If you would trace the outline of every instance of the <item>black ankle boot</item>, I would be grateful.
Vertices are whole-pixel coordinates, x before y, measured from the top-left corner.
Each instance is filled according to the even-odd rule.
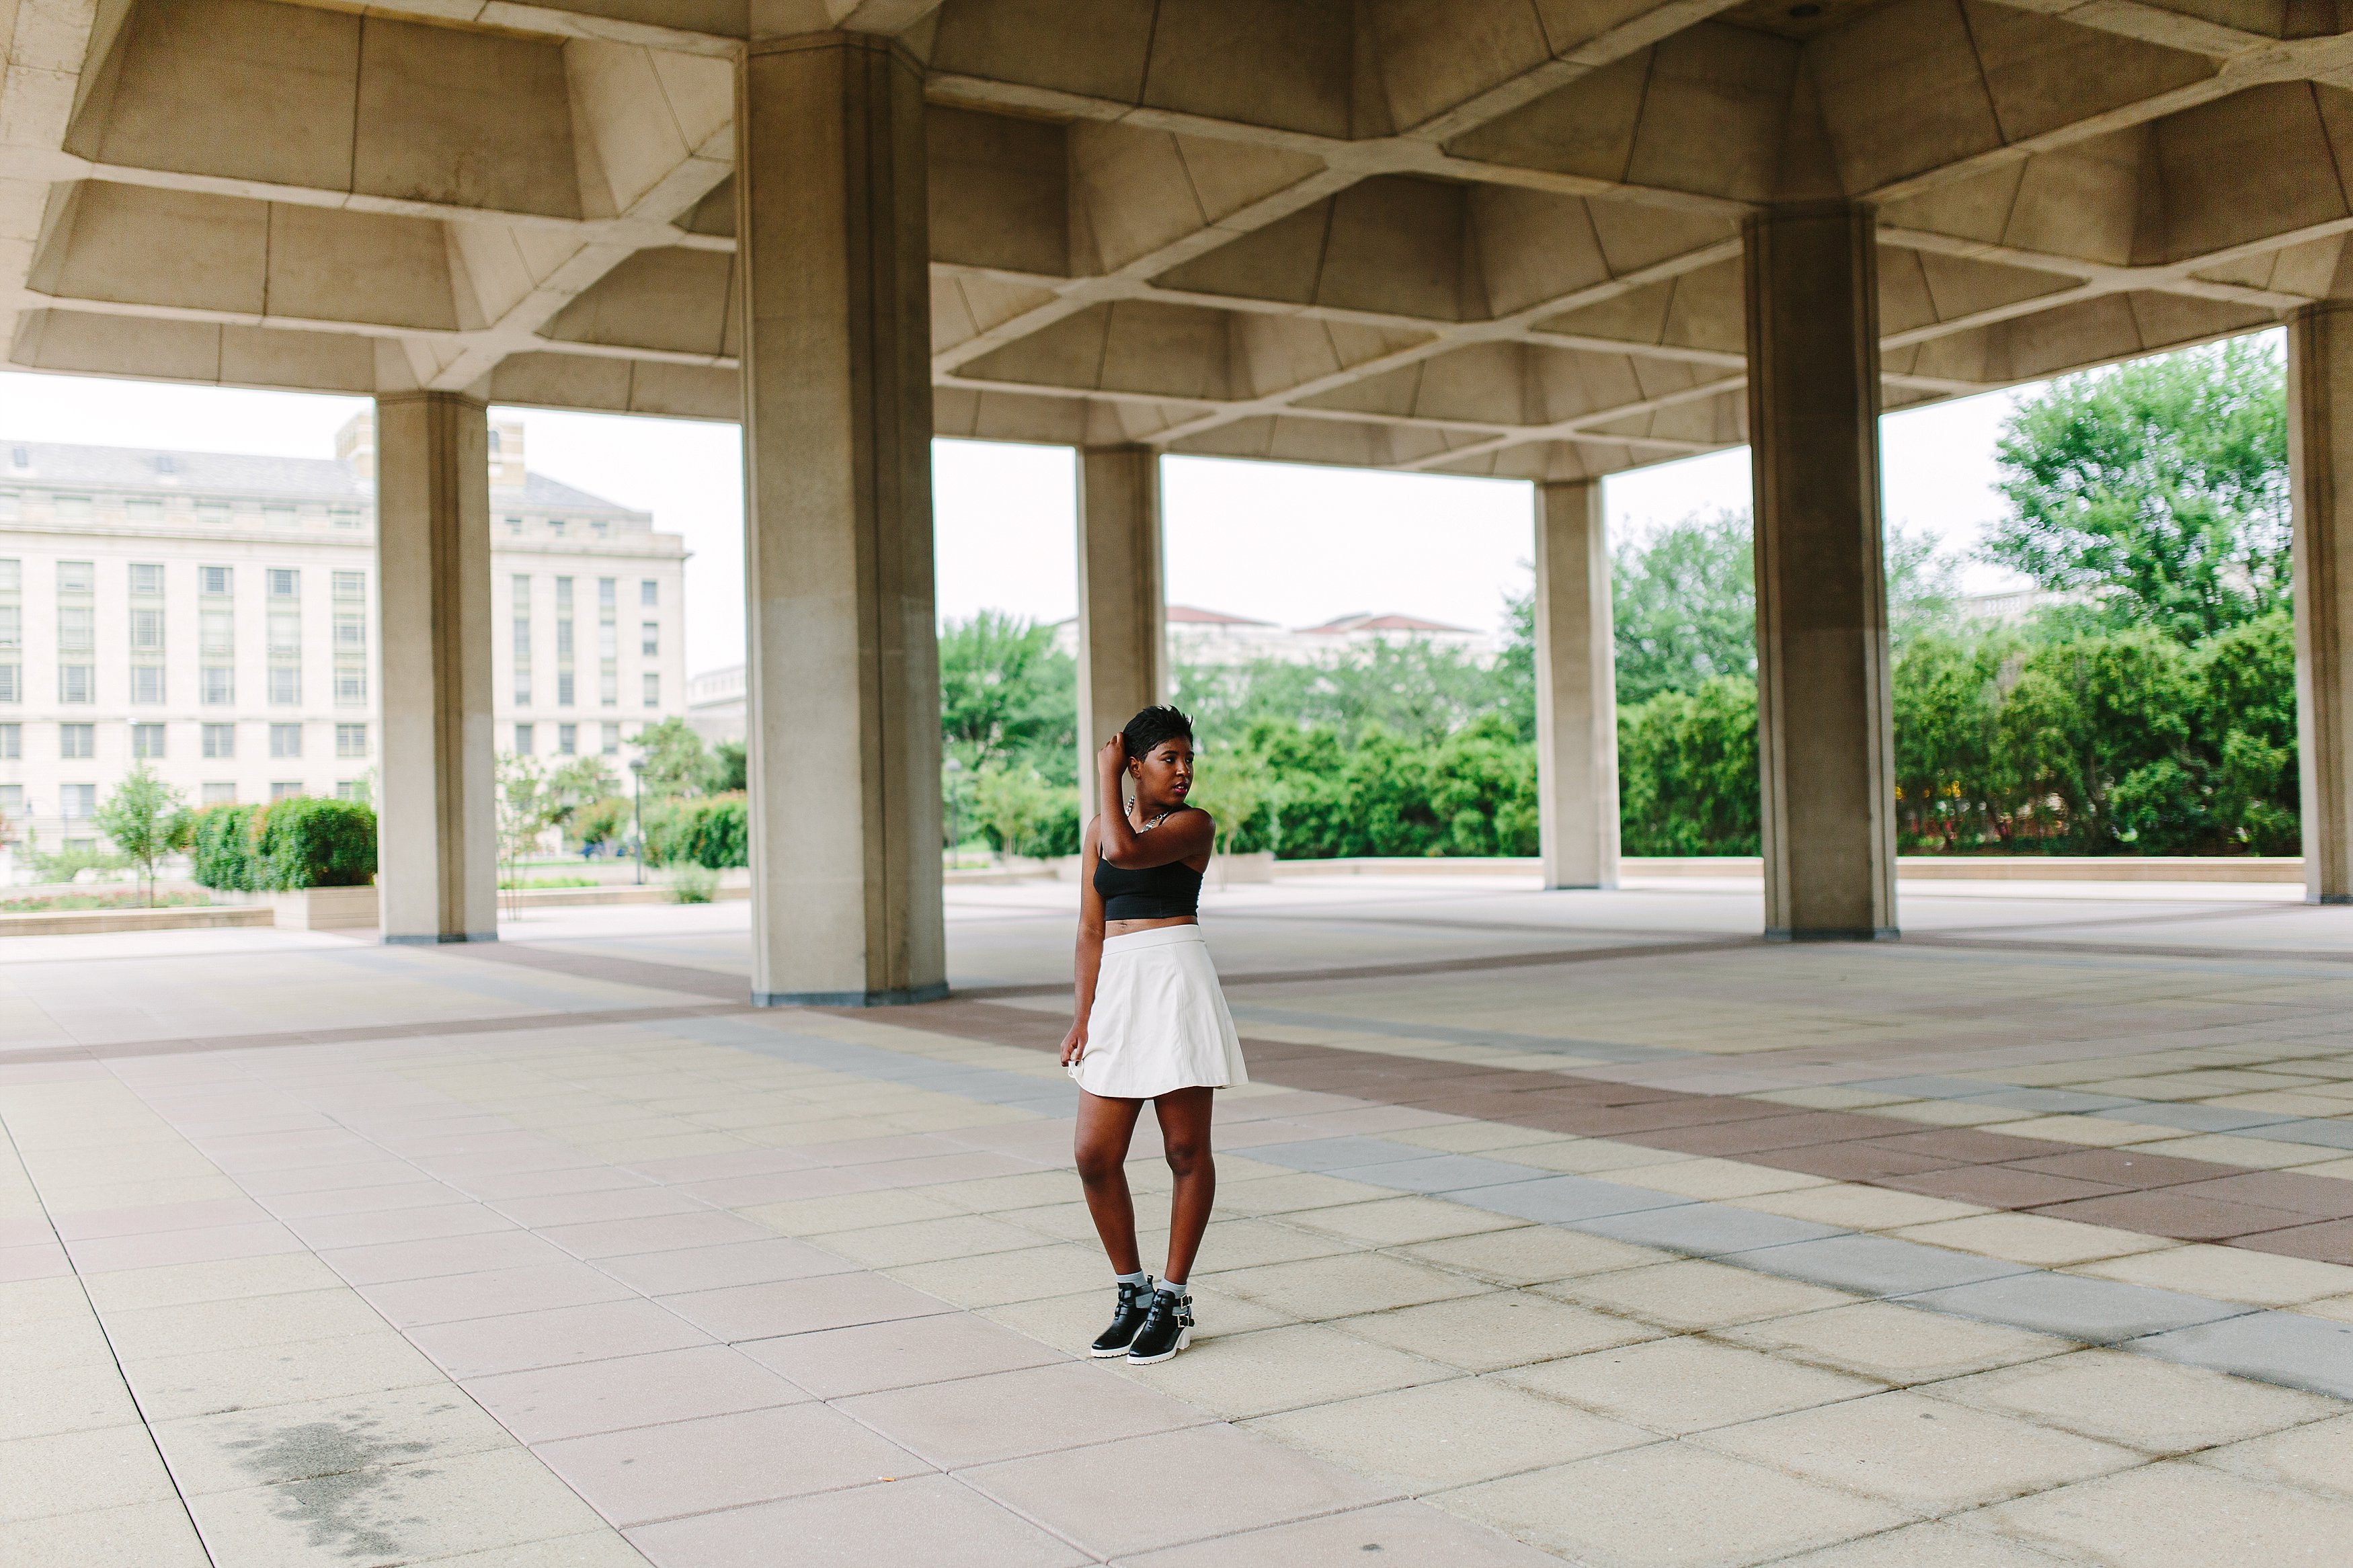
[[[1148,1313],[1129,1347],[1126,1359],[1131,1365],[1151,1364],[1168,1360],[1188,1345],[1193,1321],[1190,1296],[1163,1289],[1153,1291]]]
[[[1111,1323],[1091,1346],[1090,1355],[1096,1358],[1111,1358],[1125,1354],[1145,1323],[1155,1294],[1152,1281],[1148,1276],[1141,1284],[1122,1283],[1118,1285],[1117,1305]]]

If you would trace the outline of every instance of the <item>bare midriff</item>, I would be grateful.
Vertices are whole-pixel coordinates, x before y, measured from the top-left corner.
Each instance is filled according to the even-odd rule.
[[[1113,920],[1105,921],[1103,930],[1106,939],[1166,927],[1198,924],[1198,919],[1195,915],[1151,919]]]

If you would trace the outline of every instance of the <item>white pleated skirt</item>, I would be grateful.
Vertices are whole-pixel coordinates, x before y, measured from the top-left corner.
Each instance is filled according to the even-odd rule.
[[[1087,1092],[1108,1099],[1148,1099],[1189,1086],[1227,1087],[1249,1082],[1239,1040],[1199,926],[1190,924],[1157,928],[1106,938],[1089,1023],[1087,1047],[1081,1059],[1067,1070]]]

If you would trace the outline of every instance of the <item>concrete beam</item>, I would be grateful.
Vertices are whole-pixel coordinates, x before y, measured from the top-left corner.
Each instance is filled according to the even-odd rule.
[[[1166,626],[1158,451],[1147,447],[1125,446],[1082,450],[1079,460],[1078,563],[1077,743],[1082,819],[1093,814],[1094,753],[1140,710],[1166,700],[1169,681]]]

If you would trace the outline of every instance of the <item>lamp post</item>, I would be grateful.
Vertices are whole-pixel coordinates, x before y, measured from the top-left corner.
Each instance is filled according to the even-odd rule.
[[[645,764],[642,756],[631,760],[629,766],[633,778],[633,828],[635,839],[635,883],[643,886],[645,842],[643,837],[641,799],[642,779]]]
[[[960,813],[961,774],[965,768],[959,758],[950,757],[944,763],[944,770],[948,775],[951,842],[949,847],[950,865],[955,864],[961,845]]]

